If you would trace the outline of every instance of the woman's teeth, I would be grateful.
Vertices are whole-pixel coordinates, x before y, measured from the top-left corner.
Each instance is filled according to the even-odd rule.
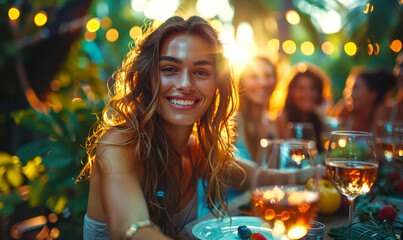
[[[170,102],[176,105],[183,105],[188,106],[186,105],[191,105],[195,104],[196,101],[194,100],[183,100],[173,99],[169,99]]]

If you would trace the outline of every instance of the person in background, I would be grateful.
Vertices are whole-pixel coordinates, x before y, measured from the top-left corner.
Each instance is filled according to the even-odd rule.
[[[380,69],[373,71],[364,70],[361,68],[354,68],[346,83],[346,87],[344,91],[345,105],[335,116],[340,117],[343,125],[347,130],[371,132],[374,132],[377,122],[385,120],[387,116],[382,109],[385,108],[385,101],[389,91],[396,85],[396,80],[392,72],[385,69]]]
[[[195,220],[197,215],[197,179],[202,179],[204,183],[205,198],[209,209],[217,218],[230,215],[226,199],[226,187],[230,186],[243,191],[257,185],[287,183],[288,179],[296,178],[303,184],[310,176],[312,169],[305,169],[292,173],[277,171],[262,170],[254,164],[234,160],[232,143],[234,134],[231,118],[236,106],[235,87],[227,60],[223,57],[222,47],[215,30],[202,18],[194,16],[186,20],[179,17],[170,18],[158,27],[149,31],[128,54],[121,67],[114,75],[114,81],[111,91],[111,97],[87,142],[88,161],[77,180],[90,179],[90,185],[87,212],[84,219],[84,239],[174,239],[189,238],[184,229],[185,224]]]
[[[269,119],[269,113],[270,99],[277,82],[277,74],[275,65],[267,58],[263,56],[256,56],[247,64],[240,75],[238,84],[239,98],[240,102],[236,117],[237,126],[236,128],[238,136],[234,146],[239,150],[235,153],[239,158],[256,162],[258,165],[262,165],[263,152],[260,143],[260,139],[274,139],[279,137],[274,122]]]
[[[288,91],[283,109],[275,121],[281,138],[294,138],[289,126],[294,123],[311,123],[314,131],[313,135],[313,139],[316,143],[318,152],[322,152],[323,150],[322,142],[320,138],[320,135],[323,129],[323,122],[322,118],[326,115],[328,110],[332,104],[330,86],[330,82],[326,74],[315,65],[307,63],[300,63],[292,67],[290,76],[289,77]]]
[[[378,121],[374,123],[378,125],[380,124],[379,119],[380,121],[395,122],[399,122],[403,123],[403,51],[397,57],[395,66],[392,73],[396,76],[397,85],[396,83],[397,91],[393,97],[395,88],[391,87],[388,91],[385,97],[385,101],[377,110],[375,117]],[[389,72],[387,78],[391,78]]]

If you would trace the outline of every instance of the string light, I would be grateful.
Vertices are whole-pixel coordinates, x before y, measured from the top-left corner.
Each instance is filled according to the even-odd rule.
[[[301,44],[301,50],[303,54],[307,56],[311,56],[314,53],[315,49],[314,45],[310,41],[306,41]]]
[[[371,3],[367,3],[365,9],[363,11],[364,14],[372,13],[374,8],[374,7]]]
[[[296,49],[296,45],[294,41],[290,40],[285,40],[287,41],[283,42],[282,47],[284,52],[288,54],[292,54],[295,53]]]
[[[322,46],[322,50],[325,54],[330,55],[334,53],[334,47],[333,43],[329,42],[330,41],[326,41],[322,44],[321,48]]]
[[[295,25],[299,24],[300,20],[300,16],[299,15],[296,11],[292,10],[290,10],[286,12],[286,18],[287,22],[288,22],[293,25]]]
[[[100,27],[100,20],[97,18],[93,18],[89,20],[86,25],[87,31],[92,32],[96,32]]]
[[[130,37],[134,40],[138,38],[138,37],[142,35],[142,31],[140,27],[138,26],[134,26],[130,29],[129,33]]]
[[[19,18],[20,14],[20,12],[17,8],[13,7],[9,9],[8,14],[10,20],[17,20]]]
[[[100,26],[104,29],[107,29],[111,27],[112,26],[112,22],[111,18],[110,18],[106,16],[107,17],[103,17],[101,20]]]
[[[108,30],[106,34],[106,39],[110,42],[114,42],[118,39],[119,35],[119,33],[116,29],[112,28]]]
[[[222,23],[221,21],[217,19],[212,19],[214,20],[211,20],[210,24],[217,32],[221,32],[222,28]]]
[[[47,21],[47,14],[43,11],[38,12],[35,16],[34,19],[34,21],[35,25],[39,27],[45,25]]]
[[[390,45],[391,50],[397,53],[401,51],[402,47],[402,42],[400,40],[396,39],[397,40],[393,40]]]
[[[344,45],[344,49],[347,55],[352,56],[354,56],[355,55],[357,51],[357,47],[355,43],[351,42],[349,42]]]
[[[86,31],[84,34],[84,38],[85,40],[91,42],[89,41],[94,41],[96,37],[96,33],[94,32]]]
[[[278,52],[278,51],[280,47],[280,41],[277,39],[272,39],[270,40],[269,40],[267,44],[267,48],[268,48],[270,52]]]

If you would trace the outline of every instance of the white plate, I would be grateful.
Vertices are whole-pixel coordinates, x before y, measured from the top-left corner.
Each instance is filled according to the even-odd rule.
[[[269,240],[273,240],[271,233],[271,229],[266,228],[262,226],[263,222],[260,218],[247,216],[235,216],[231,218],[233,222],[230,222],[230,218],[225,218],[222,220],[216,218],[203,221],[197,224],[192,228],[192,232],[194,236],[200,239],[205,240],[238,240],[242,239],[238,237],[238,227],[242,225],[246,225],[251,231],[253,233],[257,232],[262,234]]]

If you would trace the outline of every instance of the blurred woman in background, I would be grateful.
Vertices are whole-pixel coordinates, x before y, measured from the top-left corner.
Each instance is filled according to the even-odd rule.
[[[392,72],[384,69],[380,69],[372,71],[354,68],[346,83],[346,87],[344,91],[344,96],[346,104],[339,110],[335,112],[335,115],[341,118],[342,123],[347,130],[374,132],[377,122],[386,120],[388,117],[382,110],[385,106],[388,93],[396,84],[396,79]]]
[[[260,145],[261,138],[271,139],[279,137],[275,124],[269,118],[269,111],[270,99],[277,82],[276,66],[267,58],[262,56],[256,56],[245,67],[240,75],[238,84],[239,98],[240,102],[236,117],[237,125],[236,129],[238,134],[235,146],[238,150],[235,155],[240,159],[244,159],[253,161],[260,165],[262,164],[262,148]]]
[[[291,72],[290,79],[284,107],[280,114],[276,120],[276,124],[281,138],[291,138],[295,137],[290,129],[290,125],[297,123],[310,123],[313,127],[313,140],[315,140],[319,152],[323,152],[323,147],[321,143],[320,136],[323,129],[323,122],[322,118],[327,114],[328,109],[332,104],[330,88],[330,82],[326,74],[315,65],[306,63],[300,63],[292,67]]]

